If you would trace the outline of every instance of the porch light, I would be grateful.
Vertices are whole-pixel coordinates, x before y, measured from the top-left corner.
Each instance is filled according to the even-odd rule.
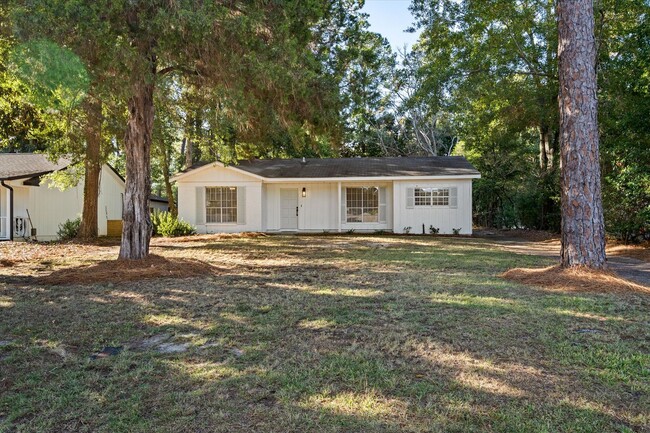
[[[304,186],[302,189],[302,196],[303,198],[306,197],[306,189]]]

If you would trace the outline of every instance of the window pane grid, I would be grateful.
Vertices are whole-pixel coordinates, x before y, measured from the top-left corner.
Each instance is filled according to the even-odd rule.
[[[356,187],[354,188],[346,188],[346,221],[351,223],[372,222],[379,222],[379,187]]]
[[[237,223],[237,187],[208,187],[206,190],[206,223]]]
[[[414,200],[415,206],[449,206],[449,188],[415,188],[414,196]]]

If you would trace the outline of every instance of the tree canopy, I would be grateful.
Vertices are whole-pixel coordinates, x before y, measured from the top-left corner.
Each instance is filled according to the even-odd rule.
[[[54,156],[70,152],[86,163],[86,180],[98,162],[109,161],[128,178],[124,257],[146,256],[150,227],[145,201],[150,192],[174,197],[171,174],[194,163],[219,159],[228,163],[247,158],[322,156],[465,155],[483,174],[474,187],[474,218],[476,225],[560,230],[560,131],[556,2],[546,0],[504,1],[411,0],[414,27],[422,32],[412,50],[394,52],[385,37],[371,31],[362,0],[295,1],[250,1],[136,0],[131,2],[59,0],[11,0],[0,8],[0,148],[5,151],[47,151]],[[647,1],[605,0],[594,3],[600,146],[605,222],[608,232],[629,242],[650,233],[650,171],[648,69],[650,65],[650,5]],[[136,252],[127,248],[134,243],[144,246]],[[93,184],[85,187],[93,195]]]

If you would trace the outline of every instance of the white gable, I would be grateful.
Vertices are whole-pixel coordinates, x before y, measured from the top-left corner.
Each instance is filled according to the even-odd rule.
[[[261,180],[257,177],[232,167],[226,167],[218,163],[213,163],[176,176],[175,179],[178,183],[190,183],[213,184],[224,182],[260,182]]]

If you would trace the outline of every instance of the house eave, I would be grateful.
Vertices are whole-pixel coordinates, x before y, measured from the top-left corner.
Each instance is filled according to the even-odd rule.
[[[237,167],[232,165],[226,165],[218,161],[216,161],[188,171],[177,174],[171,177],[170,181],[175,182],[187,177],[192,176],[215,167],[220,167],[228,169],[266,183],[283,183],[316,182],[352,182],[375,181],[391,181],[414,180],[443,180],[478,179],[482,177],[479,173],[473,174],[452,174],[425,176],[421,175],[391,176],[367,176],[339,177],[288,178],[280,177],[265,177]]]
[[[30,179],[30,178],[43,176],[49,174],[53,172],[52,170],[48,171],[39,172],[31,173],[24,173],[24,174],[0,178],[0,181],[8,181],[24,179]]]
[[[481,178],[481,174],[469,174],[424,176],[420,175],[408,176],[365,176],[343,177],[283,178],[273,178],[260,176],[233,166],[227,166],[218,162],[214,162],[190,171],[173,176],[170,180],[175,182],[191,175],[194,175],[214,167],[222,167],[256,179],[265,183],[295,183],[318,182],[354,182],[377,181],[404,181],[409,180],[413,181],[422,180],[450,180],[477,179]]]
[[[370,176],[348,177],[336,177],[302,178],[263,178],[264,183],[298,183],[321,182],[355,182],[378,181],[408,181],[431,180],[451,180],[474,179],[479,179],[481,174],[471,175],[465,175],[450,175],[428,176]]]

